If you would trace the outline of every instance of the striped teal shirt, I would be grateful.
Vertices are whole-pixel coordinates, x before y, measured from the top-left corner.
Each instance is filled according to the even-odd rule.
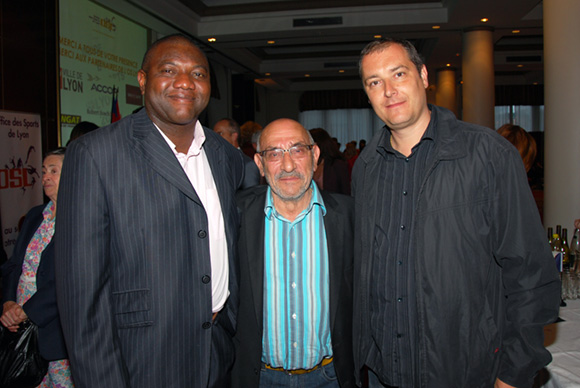
[[[311,186],[312,192],[312,199],[308,207],[292,223],[281,216],[274,207],[270,187],[268,190],[265,208],[264,269],[264,287],[263,342],[262,361],[274,367],[282,367],[287,370],[312,368],[325,357],[332,355],[330,332],[328,250],[323,218],[326,212],[322,198],[314,182]]]

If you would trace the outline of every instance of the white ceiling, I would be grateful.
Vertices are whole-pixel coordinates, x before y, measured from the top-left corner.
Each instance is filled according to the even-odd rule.
[[[279,0],[95,0],[100,3],[164,35],[178,31],[190,34],[197,38],[209,58],[256,79],[267,87],[289,90],[344,89],[360,87],[357,65],[359,52],[376,34],[411,39],[425,59],[433,83],[436,69],[450,65],[458,70],[458,81],[461,76],[462,33],[465,29],[482,26],[494,28],[496,83],[513,84],[543,83],[543,47],[542,4],[539,0]],[[488,23],[481,23],[482,16],[490,19]],[[216,38],[216,43],[209,43],[208,38]],[[339,24],[324,25],[325,21]],[[511,33],[517,29],[519,34]]]

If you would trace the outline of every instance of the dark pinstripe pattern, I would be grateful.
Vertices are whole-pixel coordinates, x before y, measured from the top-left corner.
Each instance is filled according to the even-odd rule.
[[[231,344],[224,340],[224,327],[231,340],[237,306],[237,272],[235,259],[238,219],[234,198],[243,166],[239,152],[210,130],[205,129],[206,141],[203,146],[214,176],[225,220],[230,266],[230,297],[216,324],[212,325],[210,266],[207,216],[199,199],[175,156],[143,110],[138,113],[76,140],[68,149],[60,183],[56,247],[57,297],[76,387],[204,387],[208,385],[212,342],[224,347],[216,353],[228,355]],[[218,376],[228,369],[230,360],[224,360],[212,374]]]

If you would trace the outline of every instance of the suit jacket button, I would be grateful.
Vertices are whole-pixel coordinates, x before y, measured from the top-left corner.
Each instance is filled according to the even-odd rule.
[[[203,329],[207,329],[211,328],[212,324],[209,322],[204,322],[202,326]]]
[[[205,274],[202,278],[202,282],[205,284],[209,283],[211,279],[210,276],[206,275]]]
[[[198,237],[201,238],[206,238],[207,234],[208,233],[204,230],[200,230],[199,232],[198,230]]]

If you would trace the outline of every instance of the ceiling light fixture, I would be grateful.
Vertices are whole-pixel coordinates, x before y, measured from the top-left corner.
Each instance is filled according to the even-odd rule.
[[[442,28],[438,25],[434,25],[433,27],[432,25],[432,29],[438,29]]]
[[[269,76],[272,74],[268,72],[269,73],[265,73],[265,76]]]
[[[484,23],[485,23],[489,21],[489,19],[487,18],[483,18],[479,20]]]
[[[524,65],[522,64],[518,64],[517,67],[520,68],[524,67]]]
[[[341,73],[344,73],[346,71],[342,69],[337,72]]]
[[[275,44],[275,41],[274,40],[270,40],[266,42],[269,44]]]
[[[310,77],[310,74],[305,74],[304,77]]]
[[[520,30],[512,30],[513,35],[514,34],[517,34],[521,32]]]
[[[382,38],[382,35],[377,35],[379,34],[375,35],[374,36],[375,39],[379,39]]]
[[[211,37],[213,38],[208,38],[208,42],[216,42],[217,40],[218,39]]]

